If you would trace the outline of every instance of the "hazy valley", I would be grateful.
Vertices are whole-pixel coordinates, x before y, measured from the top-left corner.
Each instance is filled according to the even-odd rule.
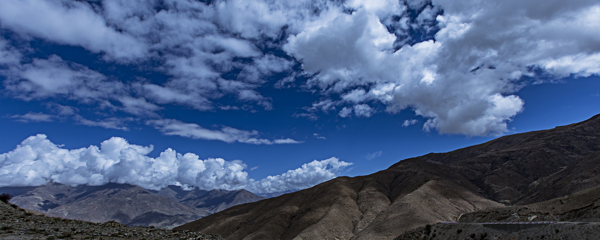
[[[134,185],[109,183],[101,186],[79,186],[75,187],[59,184],[49,184],[37,187],[10,187],[0,188],[0,192],[8,193],[13,196],[11,202],[23,208],[34,210],[52,217],[81,220],[99,223],[113,220],[123,224],[134,226],[152,226],[164,228],[171,228],[192,221],[235,205],[256,201],[264,198],[243,190],[234,191],[216,190],[207,191],[196,189],[186,191],[177,186],[169,186],[159,191],[148,190]]]

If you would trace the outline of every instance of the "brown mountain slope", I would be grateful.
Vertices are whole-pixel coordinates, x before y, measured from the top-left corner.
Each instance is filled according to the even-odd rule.
[[[537,203],[495,209],[464,214],[459,218],[459,223],[451,224],[438,223],[430,226],[417,228],[402,234],[395,240],[414,239],[474,239],[469,236],[475,236],[476,239],[597,239],[600,234],[600,185],[565,196]],[[537,224],[486,224],[491,222],[538,222]],[[557,221],[561,223],[547,223]],[[547,222],[540,225],[539,222]]]
[[[424,162],[413,158],[397,168],[389,169],[367,176],[353,178],[341,177],[305,190],[253,203],[236,206],[222,212],[211,215],[197,221],[175,228],[218,234],[230,239],[332,239],[336,237],[343,239],[390,239],[405,231],[431,222],[455,220],[462,213],[502,206],[475,194],[477,188],[469,183],[465,178],[448,170],[444,165]]]
[[[579,160],[575,163],[551,175],[530,184],[531,194],[522,199],[522,202],[537,202],[566,195],[593,187],[600,186],[600,151],[588,155]]]
[[[539,221],[587,222],[600,222],[600,186],[594,187],[561,197],[533,204],[504,207],[485,211],[481,211],[465,214],[458,221],[467,223],[486,222],[516,222]]]
[[[556,185],[558,189],[551,190],[560,194],[566,194],[589,187],[598,175],[588,174],[590,180],[582,179],[568,188],[551,183],[570,178],[565,175],[559,179],[559,175],[571,168],[575,169],[589,157],[588,164],[596,166],[593,157],[600,149],[600,115],[583,122],[549,130],[532,132],[502,137],[486,143],[446,153],[432,154],[402,161],[385,170],[366,176],[351,178],[341,177],[305,190],[253,203],[236,206],[224,211],[181,226],[177,228],[218,234],[230,239],[392,239],[404,231],[430,223],[455,220],[462,214],[501,206],[497,201],[520,204],[548,200],[556,195],[535,186]],[[594,169],[587,166],[582,171]]]

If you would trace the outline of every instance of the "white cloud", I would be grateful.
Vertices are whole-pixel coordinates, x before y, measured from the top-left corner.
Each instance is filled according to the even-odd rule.
[[[304,87],[320,89],[323,99],[295,115],[316,119],[315,109],[337,112],[347,118],[352,111],[357,116],[370,117],[375,111],[365,111],[365,104],[380,101],[392,113],[408,109],[427,119],[422,128],[445,133],[475,135],[501,134],[507,131],[506,124],[523,109],[524,102],[515,94],[523,83],[517,81],[524,76],[536,77],[530,67],[543,71],[553,78],[600,75],[600,48],[597,43],[600,36],[600,4],[595,0],[555,1],[477,0],[335,1],[290,0],[218,1],[208,4],[198,1],[173,0],[160,2],[133,0],[74,1],[68,0],[7,0],[0,2],[0,26],[26,40],[36,38],[55,43],[81,47],[103,56],[105,61],[140,65],[146,69],[148,62],[161,63],[154,69],[164,72],[169,78],[163,83],[143,82],[112,87],[103,83],[119,83],[83,66],[50,58],[46,60],[34,59],[32,63],[18,64],[22,53],[4,39],[0,39],[0,65],[12,66],[0,73],[6,76],[5,88],[23,99],[63,97],[85,100],[109,99],[121,103],[124,107],[114,107],[108,100],[98,104],[126,111],[125,105],[132,106],[130,114],[150,114],[161,108],[160,104],[182,104],[204,111],[220,106],[212,102],[229,95],[236,97],[241,109],[253,109],[247,105],[255,104],[267,110],[272,108],[272,99],[259,91],[273,73],[289,73],[295,61],[264,52],[260,49],[282,49],[302,64],[303,73],[291,73],[274,85],[280,87],[294,85],[299,76],[314,76],[304,83]],[[439,27],[434,41],[410,42],[411,32],[432,33]],[[415,19],[409,19],[407,10],[421,11]],[[335,109],[343,103],[352,104],[353,108]],[[56,85],[48,84],[51,78],[58,78]],[[223,80],[224,73],[238,72]],[[349,14],[344,8],[356,10]],[[436,16],[442,9],[444,15]]]
[[[50,109],[58,115],[61,116],[66,116],[75,115],[75,114],[78,110],[79,109],[70,106],[66,106],[54,103],[48,103],[47,106],[48,109]]]
[[[133,97],[132,86],[116,80],[110,80],[104,75],[85,66],[78,64],[66,61],[56,55],[52,55],[47,59],[39,59],[35,58],[31,63],[9,65],[8,69],[0,72],[7,77],[3,83],[7,91],[15,97],[23,99],[28,101],[53,98],[73,100],[84,104],[101,106],[130,113],[134,115],[151,116],[155,116],[160,107],[147,101],[141,97]],[[115,106],[110,101],[115,101],[122,104],[119,106]]]
[[[352,108],[346,107],[345,107],[341,110],[340,111],[338,115],[343,118],[349,117],[352,113]]]
[[[42,113],[28,112],[28,113],[21,115],[14,115],[9,118],[13,118],[18,120],[16,121],[27,122],[52,122],[54,117],[54,116]]]
[[[104,52],[115,58],[135,58],[143,56],[145,54],[145,45],[143,41],[139,41],[126,33],[119,32],[108,26],[105,20],[93,10],[91,6],[86,2],[61,0],[57,1],[31,0],[7,0],[0,2],[0,21],[3,27],[8,28],[23,35],[44,38],[62,44],[82,46],[94,52]]]
[[[242,70],[242,72],[238,76],[238,80],[242,80],[253,83],[263,83],[267,81],[263,78],[271,73],[276,72],[282,72],[290,70],[293,64],[293,62],[280,57],[275,56],[271,54],[267,54],[259,58],[254,58],[254,65],[245,65]]]
[[[352,107],[345,107],[341,110],[340,111],[338,115],[343,118],[346,118],[351,116],[353,112],[358,117],[371,117],[375,110],[368,105],[366,104],[358,104]]]
[[[111,83],[107,83],[105,76],[82,65],[66,62],[56,55],[52,55],[47,59],[33,59],[32,63],[8,67],[10,68],[4,72],[8,79],[4,81],[5,88],[10,91],[18,97],[26,100],[62,96],[72,98],[83,101],[94,101],[100,98],[108,98],[109,95],[118,92],[118,88],[123,86],[119,82]]]
[[[250,181],[246,189],[253,192],[260,193],[266,193],[283,192],[293,190],[298,190],[311,187],[325,181],[332,179],[342,170],[346,167],[352,165],[352,163],[344,162],[334,157],[320,161],[315,160],[309,163],[303,164],[301,167],[276,176],[269,176],[259,181]]]
[[[415,124],[418,123],[418,120],[414,119],[408,119],[410,120],[405,120],[402,125],[403,127],[407,127]]]
[[[320,134],[314,133],[313,132],[313,136],[314,136],[318,139],[326,140],[326,137],[322,136],[318,135]]]
[[[354,105],[354,112],[356,116],[361,117],[371,117],[374,111],[369,105],[365,104]]]
[[[345,101],[349,102],[356,103],[364,102],[368,97],[365,90],[360,88],[358,89],[352,90],[352,91],[346,94],[342,95],[341,99],[342,98]]]
[[[74,185],[102,185],[110,182],[134,184],[150,189],[158,189],[171,185],[196,186],[202,189],[223,189],[232,190],[245,188],[258,193],[265,193],[295,190],[309,187],[332,178],[345,167],[352,164],[333,158],[307,163],[300,168],[275,176],[271,176],[258,181],[250,178],[245,170],[248,166],[239,160],[229,161],[219,158],[210,158],[203,160],[193,153],[180,154],[170,148],[160,153],[159,157],[153,158],[147,156],[153,149],[152,145],[146,147],[128,143],[125,139],[117,137],[111,138],[101,143],[99,147],[93,145],[89,147],[71,150],[62,148],[48,140],[45,135],[40,134],[26,139],[11,152],[0,154],[0,186],[37,186],[52,182]]]
[[[175,103],[183,105],[190,105],[194,108],[200,110],[209,110],[213,108],[212,103],[209,99],[200,92],[187,91],[182,89],[167,87],[160,86],[153,84],[145,84],[141,86],[146,92],[147,98],[151,99],[161,104]]]
[[[383,152],[380,150],[381,151],[377,151],[367,155],[366,158],[367,160],[371,160],[382,156]]]
[[[0,37],[0,65],[8,65],[17,64],[20,62],[21,56],[22,58],[21,53],[12,47],[7,40],[2,37]]]
[[[210,130],[193,123],[187,123],[172,119],[161,119],[159,120],[153,120],[147,121],[147,124],[154,127],[166,135],[172,135],[185,137],[194,139],[217,140],[229,143],[236,142],[260,145],[263,144],[269,145],[276,144],[296,144],[303,143],[289,138],[283,139],[276,139],[272,141],[267,139],[256,138],[260,135],[257,130],[249,131],[241,130],[226,126],[221,128],[220,130]]]
[[[161,63],[156,69],[169,75],[170,79],[161,85],[142,83],[143,96],[135,96],[134,92],[128,91],[120,100],[126,95],[130,98],[146,98],[146,107],[155,108],[149,100],[155,101],[160,104],[184,104],[202,111],[214,109],[213,100],[228,94],[238,95],[242,103],[253,102],[268,110],[272,108],[269,98],[259,94],[256,89],[266,82],[265,78],[276,72],[288,71],[293,62],[270,54],[263,54],[254,43],[246,38],[247,33],[256,34],[248,24],[266,24],[260,32],[272,36],[277,36],[284,25],[289,24],[283,16],[298,9],[290,8],[280,8],[282,12],[272,15],[273,8],[266,8],[267,2],[249,5],[263,7],[246,9],[241,12],[230,12],[248,4],[244,1],[207,5],[201,2],[183,1],[137,1],[109,0],[94,2],[86,2],[67,0],[52,1],[46,0],[29,0],[23,1],[9,0],[0,2],[0,27],[13,31],[26,38],[34,37],[65,45],[80,46],[94,53],[102,53],[105,60],[128,64],[139,64],[145,69],[147,63],[157,61]],[[234,81],[241,83],[248,83],[232,91],[219,88],[220,75],[235,68],[243,69]],[[0,63],[9,61],[14,64],[20,55],[6,47],[5,41],[0,41],[0,55],[5,57]],[[230,16],[245,21],[234,25],[224,24],[222,16]],[[234,58],[250,58],[244,64],[235,62]],[[271,25],[270,20],[281,20],[280,24]],[[242,37],[234,37],[238,30],[244,32]],[[144,111],[135,110],[132,114],[139,114]],[[303,6],[291,1],[293,6]],[[244,22],[254,17],[256,21]],[[238,29],[240,23],[245,26]]]
[[[507,131],[506,123],[523,109],[523,100],[512,94],[520,88],[514,82],[524,76],[533,74],[527,67],[536,66],[558,78],[569,76],[588,76],[600,73],[600,65],[597,59],[600,54],[597,42],[600,25],[600,4],[596,1],[581,0],[576,2],[514,1],[433,1],[434,9],[426,5],[429,1],[407,1],[409,8],[418,9],[425,7],[416,22],[427,22],[434,18],[438,7],[444,10],[444,16],[437,16],[441,29],[435,37],[436,41],[424,41],[411,46],[405,45],[398,51],[389,51],[396,39],[382,24],[387,13],[377,4],[385,1],[372,2],[352,1],[358,10],[351,15],[343,14],[325,20],[317,27],[303,29],[300,33],[290,36],[284,50],[302,62],[305,70],[319,74],[307,82],[308,86],[320,88],[328,97],[332,93],[340,94],[343,101],[359,104],[376,99],[387,105],[389,112],[397,112],[408,108],[414,110],[416,114],[428,118],[423,129],[449,133],[475,135],[502,134]],[[339,115],[345,117],[349,116],[350,108],[344,108]]]
[[[109,118],[97,121],[89,120],[79,115],[76,115],[72,118],[79,124],[92,127],[102,127],[108,129],[114,129],[128,131],[128,127],[124,124],[132,119],[126,118],[127,119],[115,118]]]
[[[328,112],[332,110],[335,110],[337,105],[339,105],[339,102],[335,102],[330,99],[326,99],[324,100],[312,103],[312,105],[311,107],[307,107],[304,109],[310,112],[314,112],[320,110],[327,113]]]
[[[48,108],[55,113],[54,115],[50,114],[43,113],[29,112],[25,114],[21,115],[14,115],[9,117],[17,120],[15,121],[26,122],[52,122],[56,120],[63,120],[67,117],[71,117],[75,122],[77,124],[93,127],[102,127],[108,129],[114,129],[126,131],[130,129],[126,126],[126,122],[133,121],[133,118],[119,118],[113,117],[107,118],[100,120],[91,120],[87,119],[80,115],[76,113],[77,109],[72,107],[59,105],[60,104],[48,104]]]
[[[297,144],[302,143],[301,141],[297,141],[293,139],[289,138],[284,138],[286,139],[276,139],[272,142],[275,144]]]
[[[122,105],[122,110],[129,113],[136,115],[149,116],[155,116],[154,112],[160,109],[160,107],[154,104],[150,103],[143,98],[136,98],[125,95],[126,96],[121,96],[116,98]]]
[[[0,155],[0,185],[5,186],[33,186],[45,184],[50,181],[72,185],[86,184],[91,185],[100,185],[110,182],[135,184],[146,188],[157,189],[177,183],[209,189],[217,188],[232,189],[243,185],[247,180],[247,173],[242,170],[246,167],[241,161],[226,161],[220,158],[200,160],[197,155],[189,153],[184,155],[176,153],[173,149],[167,149],[156,158],[152,158],[145,156],[153,150],[152,146],[144,147],[127,143],[125,139],[114,137],[103,142],[100,147],[92,146],[85,148],[70,150],[61,148],[48,140],[44,134],[26,138],[15,150]]]

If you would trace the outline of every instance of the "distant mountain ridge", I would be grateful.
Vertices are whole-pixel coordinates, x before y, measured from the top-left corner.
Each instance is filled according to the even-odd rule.
[[[11,202],[23,208],[35,210],[50,216],[94,222],[104,222],[114,220],[120,223],[135,226],[153,226],[167,228],[171,228],[200,218],[235,205],[265,199],[244,190],[232,191],[219,190],[205,191],[196,189],[186,191],[176,186],[170,186],[159,191],[148,190],[134,185],[110,183],[102,186],[87,186],[83,185],[75,187],[53,183],[37,187],[8,187],[0,188],[0,192],[5,192],[13,195]],[[178,192],[174,195],[170,192]]]
[[[176,228],[216,234],[232,239],[393,239],[412,229],[439,222],[458,221],[460,216],[466,216],[470,213],[480,212],[486,216],[495,216],[492,212],[509,212],[513,210],[502,210],[508,205],[522,206],[546,201],[561,202],[557,198],[568,196],[598,186],[600,181],[600,114],[583,122],[541,131],[530,132],[506,136],[481,144],[445,153],[436,153],[400,161],[389,168],[367,176],[337,178],[308,189],[253,203],[239,205]],[[595,219],[600,213],[595,207],[583,213],[593,215],[585,219]],[[567,212],[555,212],[569,217]]]
[[[156,194],[170,198],[182,204],[192,208],[201,209],[205,210],[210,213],[215,213],[236,205],[258,201],[266,198],[259,196],[244,189],[232,191],[217,189],[208,191],[195,188],[188,191],[184,190],[177,186],[169,186],[156,192]]]

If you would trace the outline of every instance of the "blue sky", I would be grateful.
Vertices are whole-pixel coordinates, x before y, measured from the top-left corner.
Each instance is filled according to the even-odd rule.
[[[403,159],[433,152],[444,152],[479,143],[507,134],[545,129],[580,121],[600,113],[600,4],[596,1],[429,1],[425,0],[379,1],[255,1],[121,0],[85,1],[9,0],[0,2],[0,120],[2,135],[0,142],[0,186],[40,185],[50,181],[72,184],[131,183],[154,189],[173,184],[205,188],[246,189],[264,194],[305,188],[341,175],[352,176],[371,174]]]

